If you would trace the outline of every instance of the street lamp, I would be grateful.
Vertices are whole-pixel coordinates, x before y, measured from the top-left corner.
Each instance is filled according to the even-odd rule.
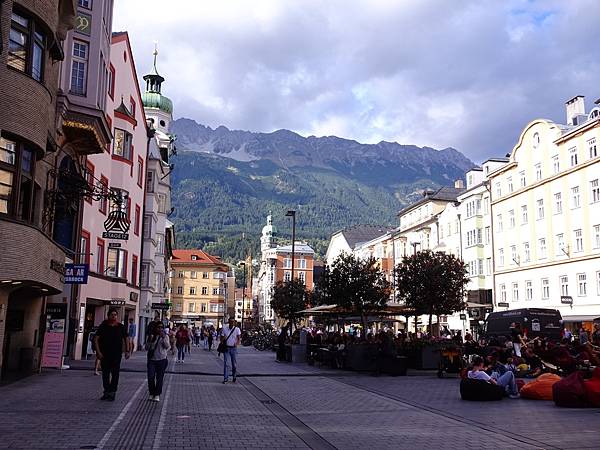
[[[241,261],[240,260],[239,265],[243,267],[243,285],[242,290],[243,288],[242,297],[242,303],[241,318],[240,331],[243,331],[244,323],[245,298],[246,280],[246,266],[245,262]]]
[[[294,210],[288,210],[285,215],[287,217],[292,217],[292,245],[291,266],[291,281],[295,280],[294,279],[294,266],[295,244],[295,225],[296,211]]]

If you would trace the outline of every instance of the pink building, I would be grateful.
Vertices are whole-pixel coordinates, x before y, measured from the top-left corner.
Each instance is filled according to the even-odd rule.
[[[133,57],[127,32],[112,33],[109,70],[111,75],[106,102],[106,117],[114,139],[102,154],[88,155],[86,166],[87,179],[89,183],[100,183],[105,190],[112,193],[109,200],[84,200],[82,229],[80,247],[84,262],[89,263],[90,271],[88,283],[80,286],[79,299],[79,326],[76,343],[75,358],[85,356],[89,340],[89,331],[104,320],[109,307],[116,306],[120,311],[120,319],[127,321],[130,317],[138,324],[138,309],[140,290],[139,281],[142,241],[142,228],[145,174],[148,144],[148,131]],[[115,229],[115,217],[122,213],[122,220]],[[128,230],[118,229],[122,223]]]

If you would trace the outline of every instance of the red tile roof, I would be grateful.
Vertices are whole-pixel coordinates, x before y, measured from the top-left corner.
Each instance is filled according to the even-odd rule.
[[[184,250],[174,249],[173,254],[172,263],[184,263],[190,262],[195,263],[217,265],[224,267],[226,267],[226,265],[219,257],[211,255],[203,251],[198,249],[190,250]],[[196,256],[195,260],[192,259],[192,256]]]

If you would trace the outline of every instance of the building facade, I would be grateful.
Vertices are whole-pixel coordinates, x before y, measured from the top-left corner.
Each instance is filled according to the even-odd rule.
[[[106,105],[108,122],[112,125],[113,143],[101,154],[89,155],[86,162],[86,177],[88,184],[100,186],[109,195],[98,198],[86,198],[83,205],[82,226],[79,249],[84,262],[90,266],[90,274],[87,284],[80,285],[78,304],[79,320],[74,358],[86,357],[89,340],[89,333],[103,321],[110,306],[116,306],[120,311],[119,318],[125,322],[132,317],[137,324],[140,296],[140,264],[142,245],[142,214],[148,145],[148,131],[133,57],[127,33],[113,33],[110,57],[110,70],[112,74],[112,82],[108,87]],[[114,233],[114,225],[125,226],[116,230],[124,233]]]
[[[525,127],[511,153],[509,163],[489,174],[492,195],[491,208],[493,221],[495,269],[494,276],[495,306],[500,308],[541,307],[559,309],[566,323],[582,322],[600,316],[600,163],[598,143],[600,139],[600,108],[596,107],[589,113],[585,113],[584,98],[579,96],[567,102],[567,125],[559,124],[546,120],[534,120]]]
[[[59,63],[64,57],[62,46],[77,13],[75,1],[51,0],[43,2],[28,0],[3,1],[0,10],[0,183],[0,304],[0,375],[16,370],[30,371],[38,366],[45,325],[43,318],[45,302],[50,295],[60,293],[63,289],[65,249],[54,241],[51,217],[52,204],[48,201],[55,173],[53,169],[60,150],[57,143],[61,138],[57,130],[56,95],[59,85]]]
[[[183,323],[198,326],[211,324],[218,328],[223,325],[226,313],[227,279],[230,267],[215,256],[210,255],[200,250],[173,250],[173,256],[171,260],[170,285],[171,320],[176,324]]]

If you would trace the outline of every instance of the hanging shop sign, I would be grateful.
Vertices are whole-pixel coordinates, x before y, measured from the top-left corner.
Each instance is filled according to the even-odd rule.
[[[162,310],[166,311],[170,309],[170,304],[166,303],[152,303],[151,307],[155,310]]]
[[[109,303],[112,306],[121,306],[125,305],[126,302],[125,299],[111,299]]]
[[[499,302],[498,305],[498,307],[507,307],[507,308],[509,307],[509,303],[505,302]]]
[[[89,268],[89,264],[64,264],[64,284],[87,284],[88,280]]]
[[[128,233],[130,226],[130,222],[127,216],[127,212],[119,209],[110,212],[107,219],[104,222],[105,231],[103,233],[103,238],[107,239],[124,240],[128,240],[129,235]]]
[[[571,296],[561,296],[561,303],[564,304],[572,305],[573,304],[573,300]]]

